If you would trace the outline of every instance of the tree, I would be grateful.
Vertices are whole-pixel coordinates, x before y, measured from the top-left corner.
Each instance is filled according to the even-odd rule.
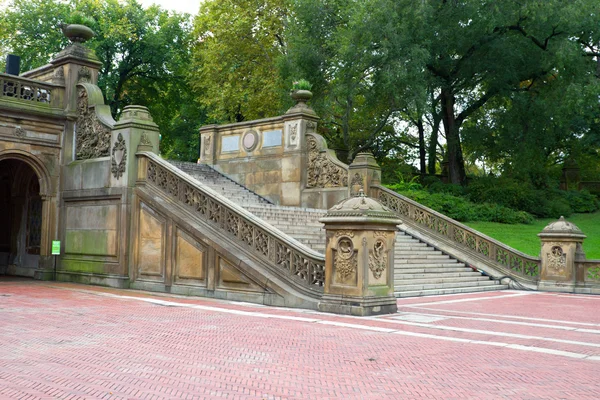
[[[209,0],[202,4],[199,13],[194,22],[194,31],[196,43],[193,49],[191,83],[198,95],[198,101],[208,109],[210,117],[216,122],[235,122],[272,116],[282,112],[285,102],[284,97],[286,90],[278,72],[278,62],[286,47],[285,34],[285,23],[288,12],[286,1],[282,0]]]

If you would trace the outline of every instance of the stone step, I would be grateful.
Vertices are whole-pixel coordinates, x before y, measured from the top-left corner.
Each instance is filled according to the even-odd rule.
[[[394,290],[401,291],[413,291],[422,290],[443,289],[469,287],[494,286],[498,283],[495,281],[487,280],[485,281],[474,281],[456,282],[448,283],[426,284],[408,284],[402,285]]]
[[[395,264],[394,273],[395,275],[406,274],[427,273],[430,274],[444,273],[445,272],[453,273],[468,272],[473,270],[464,266],[464,264],[449,264],[445,266],[425,265],[416,266],[414,265],[409,265],[406,267],[397,267]]]
[[[455,265],[459,263],[456,259],[448,258],[414,258],[412,259],[404,258],[402,259],[395,259],[394,262],[395,265],[410,264],[425,264],[429,265],[433,264],[440,265]]]
[[[396,255],[394,256],[411,255],[419,254],[430,255],[440,255],[444,254],[442,252],[431,247],[427,247],[425,248],[420,248],[412,250],[402,249],[395,249],[394,254]]]
[[[463,278],[478,277],[483,277],[480,273],[470,270],[463,272],[453,272],[431,273],[426,272],[422,273],[403,273],[394,275],[394,280],[401,280],[412,279],[416,280],[423,279],[435,279],[435,277],[439,277],[443,279]]]
[[[479,274],[477,276],[459,277],[446,277],[441,274],[439,275],[431,276],[427,278],[415,279],[398,279],[398,277],[394,277],[394,285],[397,290],[404,289],[405,286],[413,285],[444,284],[449,284],[471,282],[492,282],[489,277],[483,276]],[[475,284],[472,286],[476,286],[479,284]]]
[[[452,260],[448,255],[440,254],[430,254],[427,252],[419,251],[421,252],[410,254],[399,254],[395,251],[395,259],[400,260],[426,259],[429,260],[438,260],[442,259],[447,260]]]
[[[474,286],[458,288],[448,288],[438,289],[420,290],[400,291],[394,293],[396,298],[413,297],[424,296],[439,295],[452,294],[467,293],[484,292],[491,291],[504,290],[508,289],[508,285],[496,284],[498,285],[486,286]]]

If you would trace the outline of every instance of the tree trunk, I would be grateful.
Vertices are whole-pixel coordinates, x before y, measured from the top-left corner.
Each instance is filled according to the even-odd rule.
[[[422,116],[420,116],[417,121],[417,125],[419,138],[419,147],[420,169],[420,173],[422,177],[426,175],[426,152],[425,143],[424,128],[423,123]]]
[[[466,175],[459,134],[460,124],[456,121],[456,117],[454,113],[454,108],[455,98],[453,94],[448,88],[443,88],[441,94],[441,101],[444,129],[446,136],[448,155],[448,163],[449,182],[455,184],[466,185]]]
[[[438,112],[438,114],[434,114],[433,118],[434,118],[431,136],[429,141],[428,152],[428,172],[431,176],[436,174],[437,152],[439,130],[439,125],[441,121],[441,116]]]

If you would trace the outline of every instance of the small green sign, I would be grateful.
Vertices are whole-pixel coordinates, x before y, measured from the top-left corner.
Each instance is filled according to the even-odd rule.
[[[54,255],[60,255],[60,241],[52,241],[52,250],[51,254]]]

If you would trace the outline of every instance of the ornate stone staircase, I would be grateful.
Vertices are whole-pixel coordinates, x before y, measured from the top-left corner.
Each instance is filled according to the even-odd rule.
[[[400,231],[396,237],[394,283],[396,297],[403,297],[476,292],[507,289],[508,287],[472,269],[464,264],[404,232]],[[327,210],[281,206],[275,205],[264,198],[233,181],[207,165],[172,161],[172,164],[194,178],[243,207],[248,211],[316,251],[325,253],[325,233],[319,220]]]

